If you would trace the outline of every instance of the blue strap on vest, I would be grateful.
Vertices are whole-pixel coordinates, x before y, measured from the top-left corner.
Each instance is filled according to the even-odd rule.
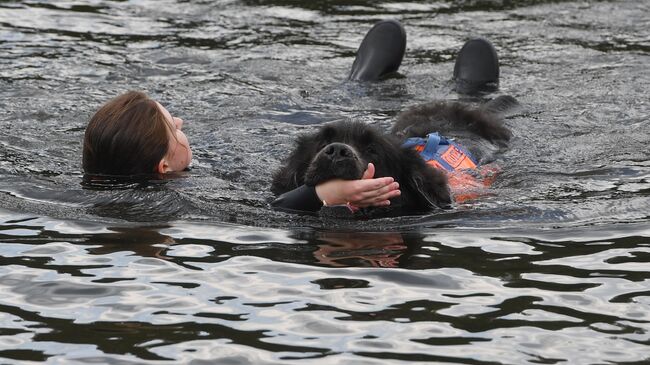
[[[424,146],[424,149],[420,153],[421,157],[426,161],[435,160],[448,171],[453,172],[455,169],[444,160],[441,156],[449,147],[453,145],[465,154],[474,164],[478,166],[478,164],[471,154],[460,145],[443,136],[441,136],[436,132],[432,133],[429,133],[426,138],[416,137],[409,138],[402,143],[402,148],[413,148],[417,146]]]

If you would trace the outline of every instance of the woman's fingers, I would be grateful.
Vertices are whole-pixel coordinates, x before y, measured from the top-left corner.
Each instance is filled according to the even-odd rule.
[[[348,203],[357,206],[377,205],[380,200],[387,204],[387,199],[394,197],[395,191],[399,191],[399,184],[391,177],[383,177],[381,178],[368,178],[357,180],[344,180],[336,179],[327,181],[316,186],[316,193],[319,199],[326,202],[329,205],[335,205]],[[374,176],[374,165],[370,164],[363,177]]]
[[[360,201],[363,200],[371,199],[391,191],[399,189],[399,183],[394,182],[392,178],[388,178],[387,180],[370,185],[366,188],[362,190],[358,191],[358,193],[354,194],[354,200]]]
[[[390,205],[390,199],[394,198],[402,194],[400,190],[392,190],[377,196],[360,201],[354,204],[359,207],[376,206],[385,206]]]
[[[374,190],[361,192],[352,196],[348,202],[353,205],[361,207],[372,205],[389,205],[388,199],[390,199],[400,195],[399,185],[396,181],[391,183]]]
[[[373,163],[368,163],[367,169],[364,172],[361,178],[362,180],[365,179],[372,179],[374,176],[375,172],[375,168]]]
[[[388,186],[394,182],[394,179],[391,177],[384,177],[380,178],[361,180],[355,180],[352,189],[352,194],[362,194],[371,193],[375,191],[384,187]]]

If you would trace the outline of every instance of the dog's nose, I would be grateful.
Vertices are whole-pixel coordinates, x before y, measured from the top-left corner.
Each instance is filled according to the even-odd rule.
[[[334,161],[345,159],[353,157],[354,153],[348,145],[341,143],[332,143],[323,148],[325,149],[324,154]]]

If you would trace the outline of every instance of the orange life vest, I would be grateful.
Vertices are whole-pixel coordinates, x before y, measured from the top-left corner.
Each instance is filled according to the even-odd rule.
[[[468,200],[475,199],[487,193],[487,188],[495,181],[496,175],[499,171],[498,167],[489,165],[479,166],[477,161],[472,157],[470,153],[454,141],[441,136],[437,133],[429,133],[426,138],[422,138],[416,137],[407,139],[402,145],[402,147],[415,149],[425,161],[429,165],[446,173],[451,192],[456,202],[460,203]]]

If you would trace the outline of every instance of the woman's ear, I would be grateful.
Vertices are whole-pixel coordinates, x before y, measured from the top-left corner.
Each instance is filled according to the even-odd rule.
[[[164,174],[171,171],[171,170],[167,161],[166,158],[163,157],[159,162],[156,167],[156,172],[161,173],[159,174]]]

